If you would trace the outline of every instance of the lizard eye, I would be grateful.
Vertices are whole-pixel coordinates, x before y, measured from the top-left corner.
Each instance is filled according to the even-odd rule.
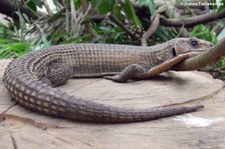
[[[191,41],[191,46],[196,47],[199,45],[198,41],[194,40]]]

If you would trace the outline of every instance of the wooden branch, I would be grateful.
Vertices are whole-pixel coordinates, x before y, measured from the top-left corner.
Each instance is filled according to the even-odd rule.
[[[53,14],[47,1],[48,0],[42,0],[43,4],[46,9],[46,11],[47,11],[49,16],[53,16]]]
[[[89,5],[87,1],[88,0],[80,0],[81,6],[81,8],[84,15],[88,10],[88,5]],[[89,34],[92,33],[90,22],[84,22],[84,30],[83,30],[85,34]]]
[[[148,29],[142,36],[141,41],[141,45],[143,46],[147,46],[147,41],[149,37],[153,35],[156,31],[159,25],[160,14],[158,13],[157,13],[154,18],[152,22],[152,23]]]
[[[181,15],[191,15],[192,13],[191,14],[190,10],[196,15],[202,15],[207,13],[208,12],[198,9],[189,9],[191,10],[185,9],[178,9],[178,11],[179,11]]]
[[[167,7],[168,7],[165,11],[164,15],[167,17],[180,18],[181,16],[180,12],[178,11],[179,10],[175,8],[173,4],[168,4]],[[179,37],[189,37],[189,33],[187,29],[183,26],[179,27],[175,27],[176,31],[179,32]]]
[[[218,23],[213,27],[212,31],[215,32],[216,36],[217,35],[224,29],[224,25],[220,22],[216,22]]]
[[[173,70],[185,71],[186,70],[197,70],[209,64],[217,61],[222,58],[221,57],[225,56],[225,49],[224,51],[225,43],[225,38],[224,38],[212,48],[209,50],[201,54],[194,57],[188,59],[179,64],[174,67],[173,66]]]
[[[141,41],[141,45],[143,46],[147,46],[147,42],[148,38],[154,34],[158,28],[159,26],[160,14],[166,10],[167,10],[168,6],[167,8],[167,5],[161,5],[157,10],[154,15],[152,21],[151,25],[150,26],[146,32],[142,35]]]
[[[196,16],[188,18],[182,19],[171,19],[161,18],[160,21],[160,25],[168,26],[179,27],[183,26],[188,27],[193,26],[198,24],[202,24],[213,21],[218,19],[222,19],[225,18],[225,10],[224,10],[218,14],[215,13],[217,12],[210,12],[206,14]]]

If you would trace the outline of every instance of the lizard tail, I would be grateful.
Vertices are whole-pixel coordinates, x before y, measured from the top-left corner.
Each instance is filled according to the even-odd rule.
[[[89,122],[108,123],[121,123],[140,122],[147,121],[167,117],[196,111],[205,107],[202,105],[178,106],[172,107],[158,107],[143,109],[130,109],[115,107],[105,105],[92,102],[86,101],[85,105],[85,109],[81,110],[81,109],[77,110],[77,106],[75,109],[73,104],[70,104],[68,109],[69,109],[68,113],[63,115],[67,117],[66,118]]]

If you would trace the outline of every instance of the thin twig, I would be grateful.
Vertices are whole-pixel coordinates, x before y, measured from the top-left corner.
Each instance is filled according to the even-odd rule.
[[[176,37],[179,37],[181,34],[184,28],[184,24],[180,29],[179,27],[179,32]]]
[[[13,147],[13,149],[18,149],[17,144],[15,140],[15,139],[12,134],[10,136],[12,141]]]
[[[155,33],[159,26],[160,14],[161,13],[163,12],[168,8],[167,5],[163,5],[161,6],[160,6],[152,17],[152,22],[150,26],[146,32],[142,35],[141,41],[141,45],[143,46],[147,46],[147,41],[149,37],[150,37]]]
[[[160,25],[168,26],[179,27],[183,26],[184,25],[186,27],[195,26],[193,25],[201,24],[213,21],[219,19],[225,18],[225,10],[224,10],[218,14],[215,13],[217,12],[211,12],[201,15],[196,16],[183,19],[167,19],[163,17],[160,18]]]
[[[90,12],[88,10],[88,5],[89,7],[87,0],[80,0],[81,6],[81,8],[84,15],[86,12]],[[85,22],[84,23],[84,33],[88,33],[87,34],[92,32],[91,28],[90,23],[89,21]]]
[[[53,14],[47,1],[48,0],[42,0],[43,4],[47,11],[49,16],[53,16]]]
[[[125,31],[126,31],[129,36],[133,39],[136,39],[137,38],[136,35],[127,28],[123,25],[125,24],[122,24],[112,13],[111,15],[110,13],[109,18],[112,20]]]
[[[70,0],[71,13],[70,24],[71,27],[70,30],[72,33],[74,32],[77,21],[76,16],[77,18],[77,13],[75,9],[75,7],[74,0]]]

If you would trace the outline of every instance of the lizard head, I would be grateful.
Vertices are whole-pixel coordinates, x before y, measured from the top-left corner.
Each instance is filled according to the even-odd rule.
[[[210,42],[203,40],[193,37],[191,38],[177,38],[179,39],[174,42],[176,42],[175,44],[174,51],[174,55],[178,55],[190,52],[193,52],[200,53],[210,49],[212,46],[213,48],[213,44]]]

